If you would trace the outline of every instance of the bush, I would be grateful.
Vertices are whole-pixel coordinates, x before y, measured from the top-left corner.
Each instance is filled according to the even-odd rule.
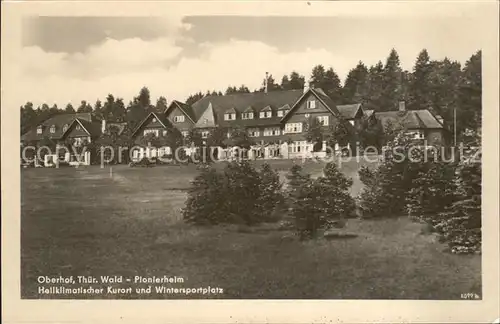
[[[189,223],[194,223],[202,225],[215,224],[228,221],[225,206],[226,199],[225,195],[227,191],[225,177],[214,169],[207,166],[199,168],[200,172],[195,178],[188,193],[188,197],[183,213],[184,220]]]
[[[275,216],[276,208],[283,199],[280,192],[281,188],[278,175],[268,166],[264,166],[260,172],[253,168],[248,161],[229,162],[223,172],[219,172],[214,168],[203,164],[199,166],[200,173],[195,179],[192,184],[183,214],[185,221],[198,224],[213,224],[226,223],[252,225],[271,220],[271,216]]]
[[[365,167],[361,168],[358,172],[360,179],[365,186],[358,197],[359,207],[362,218],[398,217],[405,212],[406,204],[406,199],[408,192],[413,186],[413,182],[421,166],[420,162],[411,162],[421,160],[423,156],[423,151],[413,145],[412,140],[405,136],[399,135],[393,141],[389,142],[385,151],[383,161],[375,170],[370,170]]]
[[[328,229],[332,227],[337,227],[339,222],[343,223],[345,218],[351,216],[354,212],[355,208],[355,204],[353,199],[348,192],[352,184],[352,180],[345,177],[338,169],[334,163],[328,163],[323,170],[323,176],[313,180],[309,176],[302,173],[302,169],[299,165],[294,165],[287,176],[289,180],[288,198],[291,208],[291,214],[293,218],[297,234],[302,239],[307,239],[315,237],[320,229]]]
[[[282,213],[284,210],[285,204],[284,206],[285,199],[282,190],[282,184],[280,181],[279,174],[274,170],[271,167],[268,163],[264,163],[261,167],[259,174],[260,179],[259,190],[260,195],[257,203],[260,209],[263,220],[270,221],[276,221],[283,217],[280,215],[276,215],[276,213]]]
[[[437,161],[428,161],[421,164],[419,169],[416,174],[411,187],[407,194],[406,201],[406,209],[410,217],[419,219],[433,226],[438,222],[438,214],[442,212],[454,202],[456,186],[455,183],[455,167],[451,162]]]

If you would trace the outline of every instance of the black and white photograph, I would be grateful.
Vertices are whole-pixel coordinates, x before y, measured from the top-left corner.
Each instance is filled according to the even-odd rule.
[[[486,41],[481,15],[489,6],[473,5],[457,14],[386,15],[310,14],[318,2],[300,2],[304,14],[285,14],[255,11],[224,12],[224,3],[214,3],[220,10],[170,12],[164,9],[177,6],[171,1],[153,15],[92,13],[23,15],[19,25],[18,49],[11,67],[15,80],[1,90],[10,93],[2,102],[2,129],[6,110],[15,117],[16,135],[9,137],[19,152],[2,150],[2,174],[7,153],[18,172],[20,215],[1,214],[19,222],[19,291],[21,300],[408,300],[481,302],[485,297],[485,271],[485,217],[498,218],[498,210],[485,214],[485,178],[491,178],[484,169],[483,153],[492,159],[483,147],[486,140],[498,141],[498,121],[486,120],[486,110],[499,110],[498,105],[484,104],[484,84]],[[493,140],[487,136],[485,123],[493,130]],[[10,190],[3,181],[2,195]],[[286,2],[274,7],[286,9]]]

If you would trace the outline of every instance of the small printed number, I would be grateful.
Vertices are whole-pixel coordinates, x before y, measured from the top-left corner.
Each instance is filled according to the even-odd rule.
[[[462,293],[461,295],[461,299],[480,299],[480,296],[478,294],[472,293]]]

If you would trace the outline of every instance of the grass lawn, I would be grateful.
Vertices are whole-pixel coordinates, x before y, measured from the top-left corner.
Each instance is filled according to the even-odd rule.
[[[249,298],[341,299],[460,299],[460,293],[475,293],[481,296],[481,256],[458,256],[442,252],[443,247],[429,235],[421,234],[421,226],[403,218],[375,221],[350,220],[346,229],[359,235],[355,238],[329,241],[324,240],[301,242],[290,238],[289,233],[264,226],[249,232],[243,232],[232,226],[209,228],[192,227],[182,223],[180,210],[183,206],[190,180],[195,174],[195,166],[181,167],[132,168],[125,166],[115,166],[111,178],[109,168],[102,169],[98,167],[49,169],[22,169],[22,195],[21,236],[22,298],[71,298],[66,295],[39,295],[36,278],[40,276],[118,275],[129,276],[175,276],[184,278],[184,284],[171,284],[172,287],[222,287],[225,293],[218,295],[205,295],[139,294],[134,291],[126,295],[84,295],[80,298]],[[342,170],[355,181],[351,193],[356,194],[361,187],[356,175],[357,163],[342,164]],[[306,171],[318,175],[323,165],[312,162],[305,166]],[[290,165],[289,160],[272,163],[279,169],[286,170]]]

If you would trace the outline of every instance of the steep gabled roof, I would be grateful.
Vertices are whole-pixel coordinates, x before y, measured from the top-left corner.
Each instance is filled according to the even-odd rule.
[[[176,100],[175,100],[171,102],[171,103],[164,112],[166,114],[172,107],[176,107],[180,109],[191,121],[191,122],[195,123],[199,116],[196,116],[196,115],[191,106]]]
[[[61,138],[66,131],[62,129],[64,125],[71,125],[75,119],[86,120],[84,121],[92,122],[92,118],[91,113],[74,113],[70,114],[58,114],[51,117],[41,122],[37,125],[21,136],[21,140],[26,141],[36,140],[40,140],[46,137],[51,139],[56,140]],[[43,127],[42,135],[37,133],[37,128],[41,126]],[[55,132],[53,133],[50,132],[50,127],[55,125]]]
[[[163,126],[166,130],[168,127],[167,128],[168,123],[169,123],[165,113],[150,112],[136,127],[132,132],[131,135],[132,137],[136,135],[136,134],[145,124],[151,117],[155,117]]]
[[[211,103],[210,102],[208,107],[203,113],[195,125],[196,128],[214,127],[217,126],[217,119],[214,112],[213,107]]]
[[[443,125],[437,120],[435,116],[431,114],[429,110],[425,109],[423,110],[393,111],[379,112],[374,113],[375,117],[380,120],[383,126],[386,127],[389,123],[396,124],[400,124],[404,127],[408,129],[443,129]]]
[[[293,112],[306,97],[311,93],[320,101],[321,101],[326,108],[335,116],[339,116],[341,117],[340,113],[337,109],[335,104],[329,96],[325,94],[323,90],[319,88],[314,89],[310,88],[300,96],[300,98],[296,101],[288,112],[280,121],[285,121]]]
[[[248,112],[255,112],[255,110],[251,105],[249,106],[245,109],[244,110],[243,112],[247,113]]]
[[[273,110],[271,106],[269,105],[260,110],[260,112],[272,111]]]
[[[357,113],[361,108],[361,104],[357,103],[359,104],[338,105],[337,104],[337,108],[343,118],[348,119],[354,119]]]

